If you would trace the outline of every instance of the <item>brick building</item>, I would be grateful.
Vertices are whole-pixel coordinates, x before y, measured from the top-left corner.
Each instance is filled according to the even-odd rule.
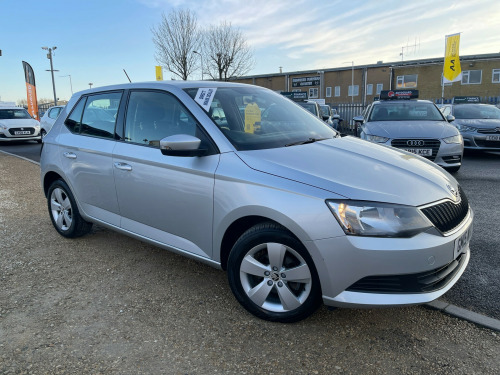
[[[404,88],[415,88],[419,90],[420,98],[440,102],[442,95],[442,88],[441,83],[444,58],[435,58],[386,63],[380,61],[376,64],[344,67],[328,69],[290,72],[250,76],[235,78],[237,82],[252,84],[268,88],[275,91],[307,91],[310,98],[316,98],[323,99],[334,106],[341,103],[348,103],[352,102],[364,105],[371,103],[381,90]],[[482,101],[496,104],[500,103],[500,53],[490,54],[460,56],[463,77],[461,82],[456,82],[444,85],[444,96],[445,102],[449,102],[455,96],[473,95],[481,97]]]

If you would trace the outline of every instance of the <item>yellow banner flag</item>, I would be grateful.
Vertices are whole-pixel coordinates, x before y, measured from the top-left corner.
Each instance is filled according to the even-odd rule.
[[[163,75],[162,68],[163,67],[159,66],[154,67],[156,68],[156,80],[158,81],[162,81],[163,79]]]
[[[454,34],[452,35],[446,36],[446,46],[444,66],[443,74],[444,80],[449,82],[460,81],[462,77],[461,67],[459,57],[459,52],[460,34]]]

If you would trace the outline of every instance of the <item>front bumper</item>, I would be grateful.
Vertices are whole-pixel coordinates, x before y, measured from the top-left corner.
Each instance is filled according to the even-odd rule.
[[[470,214],[451,235],[445,236],[439,234],[434,229],[411,238],[382,238],[351,236],[344,236],[314,241],[310,244],[316,247],[324,263],[318,270],[327,270],[323,273],[319,271],[323,295],[323,300],[326,305],[342,307],[365,307],[369,308],[396,305],[408,305],[425,303],[437,299],[445,293],[456,283],[463,273],[470,259],[470,251],[468,243],[459,254],[455,254],[455,244],[472,226],[473,214],[470,209]],[[422,274],[444,276],[425,291],[417,291],[409,285],[407,291],[403,282],[403,290],[389,291],[386,287],[363,291],[359,290],[360,280],[400,278],[405,279],[416,277]],[[454,268],[447,273],[441,270]]]
[[[28,135],[12,135],[7,131],[9,130],[3,131],[0,130],[0,142],[19,141],[28,141],[33,140],[37,141],[41,140],[40,130],[39,128],[35,130],[34,134]]]
[[[464,145],[465,149],[471,150],[490,151],[500,151],[500,141],[487,141],[486,139],[488,134],[466,133],[461,133],[464,140]]]

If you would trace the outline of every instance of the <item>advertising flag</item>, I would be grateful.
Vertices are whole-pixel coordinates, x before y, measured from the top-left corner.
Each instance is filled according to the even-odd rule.
[[[156,75],[156,80],[158,81],[162,81],[163,79],[163,75],[162,68],[161,66],[157,66],[155,67]]]
[[[39,120],[38,111],[35,80],[34,72],[31,66],[26,61],[22,61],[26,84],[27,93],[28,111],[34,119]]]
[[[460,33],[446,36],[446,42],[445,55],[443,75],[445,82],[451,82],[460,81],[462,77],[461,67],[459,57],[459,53]]]

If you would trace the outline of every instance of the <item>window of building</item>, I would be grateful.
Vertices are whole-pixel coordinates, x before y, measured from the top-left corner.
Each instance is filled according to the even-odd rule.
[[[359,94],[359,85],[350,86],[352,85],[350,85],[348,89],[348,96],[358,96]]]
[[[373,95],[373,84],[368,84],[366,88],[366,91],[367,95]]]
[[[376,85],[376,95],[380,95],[380,94],[383,89],[383,85],[384,84],[380,83]]]
[[[309,98],[318,98],[318,88],[309,88]]]
[[[339,97],[340,95],[340,86],[335,86],[335,94],[334,92],[335,97]]]
[[[331,97],[332,95],[331,96],[332,92],[332,88],[330,87],[326,87],[326,97]]]
[[[302,90],[300,89],[293,89],[292,92],[302,92]]]
[[[462,74],[462,84],[481,84],[482,78],[482,70],[469,70],[467,71],[463,71]]]
[[[500,83],[500,69],[493,69],[492,72],[492,83]]]
[[[411,88],[415,88],[417,87],[417,83],[418,75],[416,74],[412,74],[414,75],[409,75],[397,76],[397,87],[398,89]]]

